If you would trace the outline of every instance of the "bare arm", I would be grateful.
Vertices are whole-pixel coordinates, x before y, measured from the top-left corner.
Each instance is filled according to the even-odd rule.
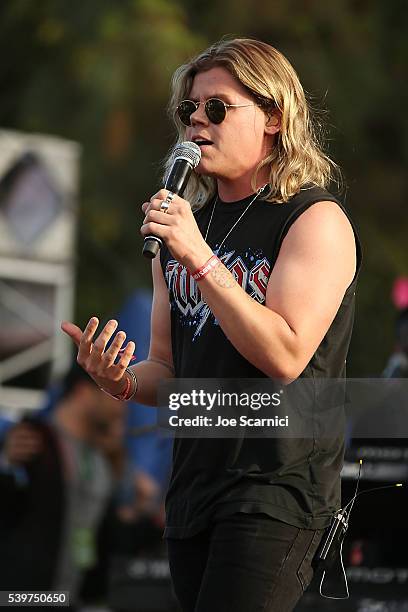
[[[151,338],[148,359],[132,367],[138,379],[138,390],[135,397],[135,401],[152,406],[157,404],[156,394],[158,385],[162,379],[174,377],[174,372],[171,343],[170,311],[168,293],[160,265],[160,258],[156,257],[152,263],[152,270],[154,291],[151,321]]]
[[[338,206],[331,202],[319,202],[312,206],[295,221],[284,240],[277,260],[268,283],[265,305],[258,304],[237,284],[229,271],[221,263],[200,282],[200,291],[229,340],[246,359],[269,376],[295,380],[307,365],[331,324],[336,314],[346,290],[353,278],[356,266],[355,243],[354,234],[348,219]],[[191,263],[191,269],[197,268],[203,261]]]
[[[78,362],[94,380],[98,386],[115,395],[122,393],[126,386],[125,371],[129,364],[135,348],[134,342],[129,342],[125,348],[119,362],[114,364],[126,338],[126,334],[122,331],[117,332],[109,348],[105,350],[108,342],[116,330],[118,323],[114,320],[109,321],[94,342],[93,338],[99,323],[98,318],[92,317],[83,332],[79,327],[69,322],[63,322],[61,326],[64,332],[68,334],[78,346]],[[174,377],[174,373],[171,346],[170,315],[168,295],[160,265],[160,261],[158,257],[153,263],[153,273],[154,291],[151,321],[151,339],[148,359],[131,366],[138,380],[138,388],[133,400],[148,405],[156,405],[157,400],[156,396],[159,383],[162,379]]]

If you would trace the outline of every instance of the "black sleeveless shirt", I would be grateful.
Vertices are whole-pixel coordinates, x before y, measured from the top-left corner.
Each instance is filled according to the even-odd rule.
[[[327,527],[333,512],[340,507],[340,473],[343,461],[344,439],[258,439],[245,437],[240,439],[176,438],[173,451],[173,469],[166,500],[166,520],[165,537],[183,538],[191,536],[208,526],[213,518],[240,512],[262,512],[297,527],[315,529]],[[318,201],[334,201],[344,209],[334,196],[317,186],[303,189],[286,203],[276,204],[256,199],[218,250],[226,235],[254,196],[235,202],[217,202],[207,237],[207,242],[247,293],[259,303],[264,303],[269,276],[276,261],[283,240],[292,224],[305,210]],[[264,378],[265,374],[248,362],[229,341],[203,299],[197,284],[185,268],[174,259],[165,246],[161,252],[161,264],[168,289],[171,309],[172,347],[176,378]],[[357,265],[355,277],[347,290],[334,320],[309,363],[300,376],[314,378],[345,378],[345,364],[353,325],[356,282],[361,263],[361,251],[358,236],[353,226],[356,241]],[[194,214],[201,233],[205,236],[213,207],[213,200]]]

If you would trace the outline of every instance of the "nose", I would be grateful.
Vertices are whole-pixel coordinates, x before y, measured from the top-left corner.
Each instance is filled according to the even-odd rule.
[[[195,111],[191,114],[190,118],[191,126],[193,127],[197,125],[208,125],[208,118],[205,112],[204,103],[200,103]]]

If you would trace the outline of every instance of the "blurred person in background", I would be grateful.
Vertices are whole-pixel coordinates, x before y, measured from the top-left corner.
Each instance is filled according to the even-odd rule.
[[[99,390],[81,368],[75,363],[64,382],[62,394],[46,420],[29,415],[8,430],[3,440],[0,457],[0,590],[69,590],[71,606],[76,605],[84,572],[96,563],[96,534],[112,495],[115,483],[122,475],[124,463],[124,405]]]
[[[126,424],[126,447],[129,458],[129,468],[133,473],[127,480],[127,484],[134,483],[129,492],[130,497],[129,504],[122,506],[121,513],[125,520],[135,521],[139,517],[150,517],[153,522],[163,525],[163,498],[168,482],[171,466],[172,439],[163,437],[158,434],[156,411],[147,406],[130,401],[128,405]],[[150,341],[150,324],[152,301],[151,291],[139,288],[128,297],[117,315],[118,324],[128,337],[132,339],[137,347],[137,360],[144,361],[148,356]]]
[[[222,40],[177,70],[174,76],[170,109],[178,130],[178,141],[194,140],[203,154],[183,198],[161,190],[142,206],[146,215],[141,231],[144,236],[154,234],[166,244],[153,263],[154,294],[149,358],[129,367],[136,344],[128,341],[117,364],[116,358],[127,337],[111,319],[96,336],[99,320],[92,316],[84,331],[67,321],[61,327],[78,345],[78,360],[99,386],[118,398],[155,406],[159,381],[168,378],[281,378],[286,381],[298,378],[345,377],[345,363],[352,331],[356,284],[361,258],[358,238],[345,210],[327,189],[337,166],[323,153],[313,128],[304,91],[292,66],[280,52],[259,40]],[[341,437],[325,442],[318,439],[175,439],[172,474],[166,500],[166,536],[173,586],[184,612],[247,612],[252,609],[292,611],[313,576],[312,560],[323,534],[340,502],[340,475],[345,445]]]
[[[403,378],[408,377],[408,276],[397,277],[393,284],[392,291],[392,301],[398,312],[395,323],[395,344],[394,349],[382,374],[386,378]]]
[[[398,313],[395,326],[395,335],[396,345],[394,350],[388,361],[387,365],[382,374],[383,377],[388,378],[408,378],[408,307]]]

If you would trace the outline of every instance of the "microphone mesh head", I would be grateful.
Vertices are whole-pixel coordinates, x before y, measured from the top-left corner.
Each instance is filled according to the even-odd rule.
[[[198,145],[191,141],[185,141],[178,144],[174,149],[172,159],[173,162],[179,159],[184,159],[193,165],[193,169],[199,164],[201,157],[201,151]]]

